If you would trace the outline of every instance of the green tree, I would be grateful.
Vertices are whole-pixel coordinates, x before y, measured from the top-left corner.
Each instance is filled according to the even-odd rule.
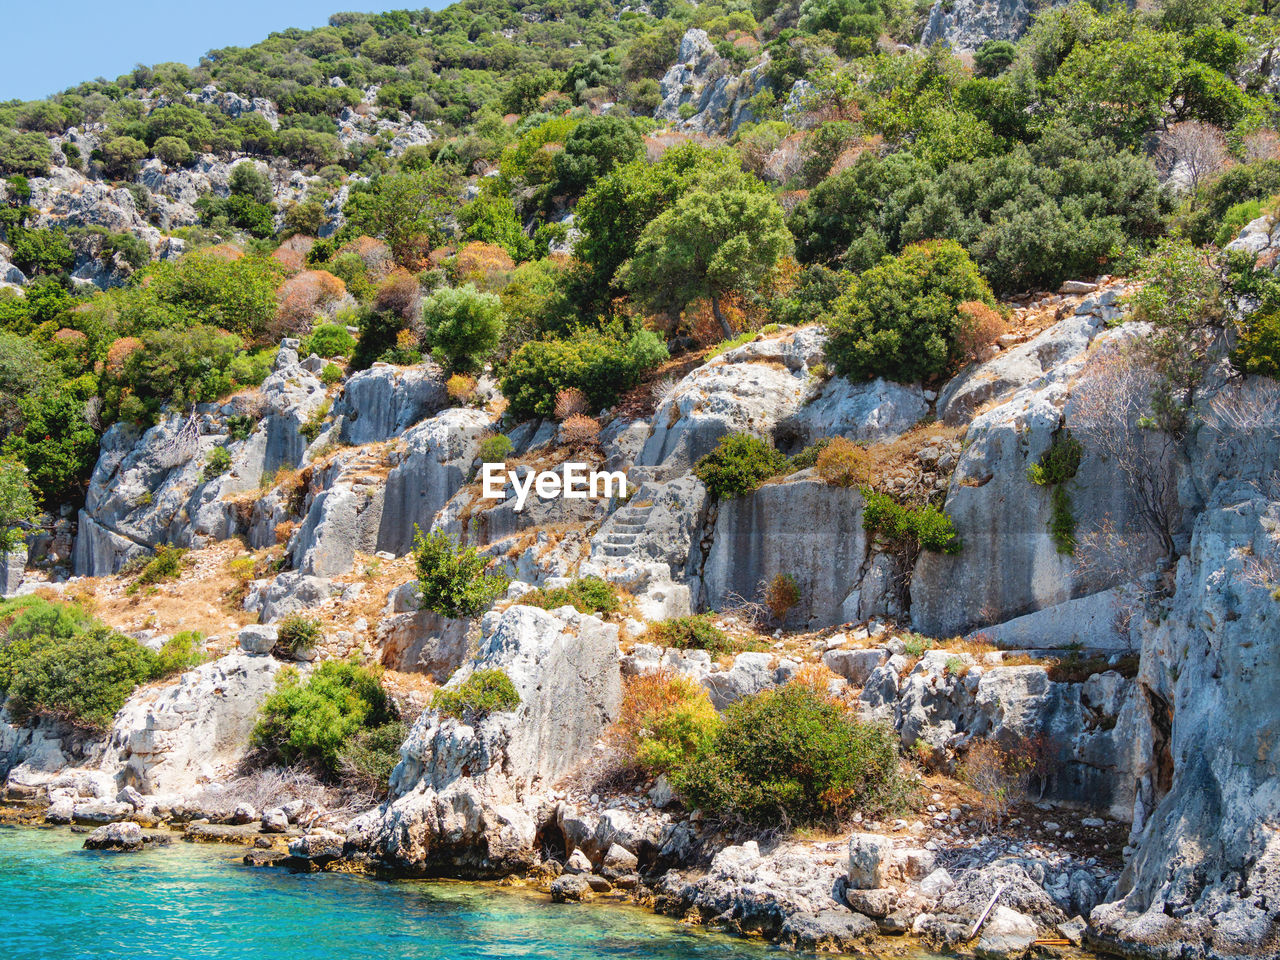
[[[0,457],[0,550],[9,551],[22,542],[22,530],[20,525],[34,520],[38,514],[26,468],[20,461],[7,457]]]
[[[1221,324],[1223,313],[1222,287],[1216,263],[1186,240],[1162,240],[1140,267],[1138,277],[1144,283],[1131,298],[1136,318],[1148,322],[1152,329],[1142,345],[1147,358],[1160,375],[1151,403],[1157,426],[1180,437],[1186,430],[1194,392],[1205,372],[1204,358],[1210,333]]]
[[[0,171],[29,176],[43,176],[47,174],[52,160],[52,151],[48,138],[35,131],[21,132],[0,126]]]
[[[273,196],[273,189],[269,176],[253,162],[246,161],[238,164],[233,168],[229,180],[229,188],[232,195],[246,196],[257,203],[265,205],[271,203]]]
[[[385,240],[399,263],[406,264],[417,262],[423,241],[438,242],[441,237],[441,225],[451,206],[442,174],[434,167],[422,170],[384,175],[376,180],[370,191],[354,193],[344,209],[354,228]]]
[[[106,171],[109,175],[122,178],[131,177],[136,170],[137,164],[149,154],[148,146],[137,138],[126,136],[119,136],[105,142],[100,148],[101,157]]]
[[[3,449],[6,455],[20,460],[28,469],[28,479],[38,492],[43,505],[51,510],[61,504],[79,502],[98,456],[98,432],[86,417],[86,404],[96,392],[95,378],[90,374],[78,379],[44,387],[21,397],[17,403],[22,426],[6,438]]]
[[[485,361],[501,340],[506,325],[501,300],[494,294],[481,292],[469,283],[457,288],[441,288],[423,301],[422,314],[426,340],[438,362],[451,371],[473,372],[482,368]]]
[[[1001,73],[1014,62],[1017,56],[1017,50],[1013,43],[1007,40],[986,40],[974,54],[974,62],[977,74],[983,77],[995,77]]]
[[[633,124],[625,119],[611,115],[589,117],[579,124],[565,140],[564,149],[554,156],[554,166],[556,177],[555,193],[578,195],[598,179],[619,164],[632,162],[643,154],[643,143]]]
[[[782,209],[768,192],[745,187],[715,189],[708,186],[690,191],[644,229],[633,258],[625,268],[625,284],[635,297],[659,309],[679,309],[697,298],[708,297],[714,315],[727,339],[735,333],[720,309],[720,298],[732,289],[750,290],[764,280],[780,258],[790,254],[794,242],[786,227]]]
[[[501,387],[512,415],[519,418],[552,416],[558,391],[575,387],[585,393],[589,409],[596,410],[612,405],[620,394],[636,385],[644,371],[666,359],[668,355],[663,339],[649,330],[635,330],[628,337],[612,327],[604,331],[581,329],[566,339],[528,341],[515,350],[503,368]]]
[[[948,374],[963,359],[956,340],[961,303],[978,301],[995,307],[992,291],[962,247],[952,240],[915,243],[896,257],[888,257],[858,277],[835,303],[827,319],[827,355],[839,372],[854,380],[867,380],[880,376],[903,382],[932,379]]]

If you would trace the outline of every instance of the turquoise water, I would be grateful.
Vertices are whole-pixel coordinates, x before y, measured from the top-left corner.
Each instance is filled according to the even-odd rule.
[[[83,836],[65,830],[0,829],[0,955],[8,960],[102,960],[119,957],[134,960],[189,960],[193,958],[252,958],[264,960],[311,960],[525,958],[532,960],[595,960],[602,957],[656,960],[760,960],[781,955],[776,949],[677,925],[670,920],[631,907],[552,905],[544,898],[486,885],[414,882],[389,883],[337,874],[293,875],[283,871],[243,867],[235,847],[174,842],[172,846],[135,854],[84,851]]]

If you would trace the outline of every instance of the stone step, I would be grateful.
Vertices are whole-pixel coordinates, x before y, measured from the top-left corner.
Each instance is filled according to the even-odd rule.
[[[606,542],[600,545],[602,554],[607,557],[624,557],[632,555],[634,551],[631,544],[619,544]]]
[[[625,534],[637,534],[643,532],[646,528],[645,524],[633,523],[615,523],[610,526],[611,532]]]
[[[615,530],[610,532],[605,542],[617,544],[627,545],[634,544],[640,533],[622,533]]]

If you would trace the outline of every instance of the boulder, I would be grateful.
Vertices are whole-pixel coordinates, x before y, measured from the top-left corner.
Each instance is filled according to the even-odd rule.
[[[874,922],[860,914],[837,910],[826,910],[816,914],[796,914],[788,917],[782,929],[783,939],[798,949],[812,951],[848,953],[868,944],[875,939],[877,928]]]
[[[135,852],[143,848],[144,838],[143,831],[137,823],[125,821],[109,824],[95,829],[84,842],[84,849]]]
[[[1020,958],[1026,956],[1031,949],[1038,934],[1037,926],[1033,920],[1003,905],[997,905],[982,928],[980,938],[975,950],[977,956],[986,960],[1005,960],[1009,958]]]
[[[292,840],[288,846],[290,856],[313,861],[330,861],[342,856],[344,848],[344,840],[342,836],[330,831],[316,831]]]
[[[849,858],[847,879],[849,887],[860,890],[875,889],[883,886],[885,878],[882,867],[894,848],[892,839],[881,835],[866,833],[855,833],[850,836],[848,847]]]

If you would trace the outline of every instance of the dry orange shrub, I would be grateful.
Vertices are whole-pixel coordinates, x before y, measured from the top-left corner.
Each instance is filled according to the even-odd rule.
[[[106,364],[106,370],[109,375],[115,377],[123,373],[124,365],[128,357],[133,353],[143,348],[143,344],[140,339],[133,337],[126,337],[115,340],[108,348]]]
[[[277,291],[279,304],[272,332],[276,337],[307,331],[316,316],[345,296],[346,290],[344,281],[325,270],[311,270],[299,273],[285,281]]]
[[[587,398],[581,390],[575,387],[569,387],[559,391],[556,396],[554,411],[555,418],[562,421],[576,415],[584,414],[587,409]]]
[[[386,275],[391,270],[393,263],[389,247],[384,243],[374,238],[366,236],[361,236],[339,248],[338,254],[355,253],[359,258],[372,278],[378,278]]]
[[[421,306],[421,290],[417,277],[401,267],[391,273],[383,284],[379,287],[375,296],[375,307],[380,311],[392,312],[408,323],[413,323],[419,318]]]
[[[599,422],[592,418],[582,415],[575,414],[564,421],[561,426],[561,438],[564,443],[575,446],[584,446],[596,442],[601,428]]]
[[[869,482],[871,478],[870,459],[866,450],[846,438],[836,436],[819,452],[815,465],[818,475],[830,485],[849,488],[863,485]]]
[[[959,320],[956,330],[956,339],[958,347],[964,357],[976,361],[984,359],[988,348],[1002,335],[1006,333],[1008,328],[1006,323],[997,310],[979,301],[970,301],[958,305]]]
[[[197,255],[211,259],[231,262],[242,258],[245,254],[241,249],[231,244],[219,244],[197,252]]]
[[[454,260],[454,273],[459,283],[472,283],[479,289],[492,292],[500,290],[505,286],[508,278],[515,265],[512,259],[505,249],[497,245],[478,241],[467,244],[459,250]]]

